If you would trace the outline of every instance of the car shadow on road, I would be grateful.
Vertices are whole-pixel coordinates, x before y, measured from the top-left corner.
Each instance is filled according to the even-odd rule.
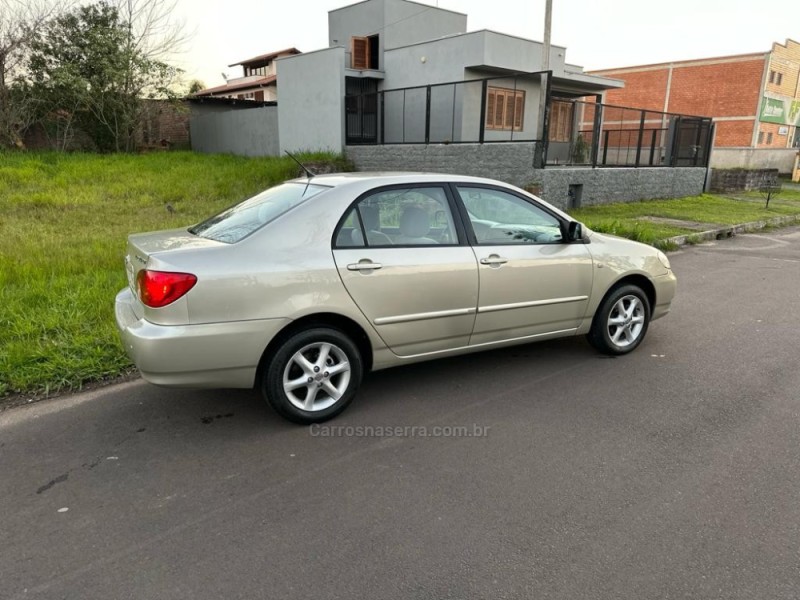
[[[509,389],[556,375],[579,362],[600,356],[581,338],[563,338],[554,340],[407,365],[370,373],[365,378],[359,393],[351,406],[335,420],[337,424],[369,422],[408,422],[459,410],[468,402],[476,402],[504,393]],[[140,380],[126,384],[124,390],[112,387],[95,392],[107,401],[101,405],[107,410],[109,401],[115,401],[114,420],[139,433],[160,431],[171,434],[196,430],[215,436],[239,436],[272,434],[303,429],[282,419],[272,411],[256,390],[209,389],[203,390],[160,388]]]

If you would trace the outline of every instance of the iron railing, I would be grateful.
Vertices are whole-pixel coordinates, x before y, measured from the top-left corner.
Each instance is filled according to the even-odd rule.
[[[527,142],[536,144],[534,166],[556,165],[641,167],[646,166],[707,166],[713,137],[713,124],[710,118],[623,107],[576,99],[553,97],[551,89],[551,72],[535,72],[377,91],[377,82],[371,80],[368,87],[361,79],[347,77],[345,103],[346,144],[447,144],[509,142]]]
[[[551,99],[547,165],[583,165],[594,166],[649,167],[664,166],[673,167],[694,166],[707,167],[713,135],[712,118],[661,112],[562,98]]]
[[[539,86],[547,71],[393,89],[345,95],[346,143],[351,144],[442,144],[509,142],[539,142],[542,138],[537,133],[538,124]],[[504,105],[499,106],[498,98],[502,99]]]

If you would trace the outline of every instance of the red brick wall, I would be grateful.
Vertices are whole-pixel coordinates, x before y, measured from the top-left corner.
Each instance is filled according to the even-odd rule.
[[[716,123],[715,147],[725,147],[748,146],[752,145],[752,140],[754,120],[745,120],[743,121],[721,121]]]
[[[608,104],[652,110],[663,111],[669,71],[665,68],[655,71],[646,71],[621,74],[603,73],[612,78],[625,80],[625,87],[621,89],[609,90],[605,96],[605,102]]]
[[[751,146],[754,123],[753,117],[758,113],[761,85],[765,62],[764,57],[756,55],[752,58],[721,62],[713,60],[677,63],[670,65],[635,67],[619,71],[611,70],[596,72],[602,75],[626,81],[625,89],[607,91],[605,101],[609,104],[662,111],[665,106],[664,102],[670,68],[672,72],[667,112],[719,118],[732,117],[748,117],[752,119],[739,121],[718,121],[715,146]]]
[[[764,58],[750,61],[673,68],[669,108],[670,112],[716,117],[751,116],[755,114],[759,105],[761,81],[765,63]]]
[[[770,123],[761,122],[759,124],[759,138],[761,142],[756,144],[758,148],[786,148],[788,144],[791,131],[791,127],[784,126],[787,132],[785,135],[779,135],[779,131],[782,126],[781,125]],[[769,136],[770,132],[773,135],[770,143]],[[760,135],[763,131],[763,136]]]

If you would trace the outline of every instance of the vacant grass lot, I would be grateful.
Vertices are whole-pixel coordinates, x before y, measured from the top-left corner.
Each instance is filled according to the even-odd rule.
[[[141,155],[95,155],[40,153],[0,153],[0,396],[16,392],[41,393],[78,388],[84,383],[122,374],[130,365],[118,341],[113,318],[113,295],[126,284],[123,259],[128,233],[190,225],[268,186],[295,175],[298,169],[290,159],[255,159],[176,152]],[[668,236],[686,233],[688,229],[650,221],[643,217],[663,217],[724,224],[764,219],[775,215],[800,213],[800,192],[790,192],[773,199],[767,212],[756,193],[738,201],[712,196],[596,207],[575,211],[573,215],[595,230],[610,232],[653,244]],[[341,169],[344,162],[329,155],[305,155],[303,159],[335,163]]]
[[[787,190],[770,201],[769,209],[765,209],[765,200],[757,193],[743,194],[739,199],[706,194],[687,198],[604,205],[573,210],[570,214],[594,230],[617,235],[661,247],[661,240],[670,237],[695,232],[696,228],[684,227],[676,224],[659,222],[658,219],[671,219],[711,225],[731,225],[768,219],[779,216],[800,214],[800,193]]]
[[[15,392],[49,392],[80,387],[82,383],[120,374],[130,365],[118,341],[113,318],[113,300],[117,291],[126,285],[123,260],[128,233],[190,225],[264,188],[296,175],[297,167],[290,159],[254,159],[173,152],[138,155],[100,155],[41,153],[0,153],[0,396]],[[333,160],[333,156],[306,156],[307,160]]]

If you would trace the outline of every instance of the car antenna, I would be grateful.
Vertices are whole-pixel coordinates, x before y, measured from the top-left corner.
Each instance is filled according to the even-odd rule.
[[[316,174],[309,169],[304,165],[293,155],[289,152],[285,150],[285,153],[304,170],[309,180],[315,176]]]

